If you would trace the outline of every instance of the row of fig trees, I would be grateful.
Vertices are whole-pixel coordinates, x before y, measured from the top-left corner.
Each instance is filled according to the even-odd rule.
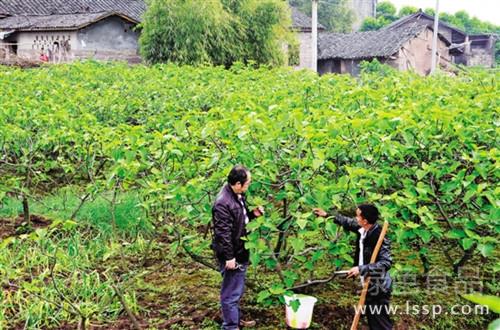
[[[389,221],[395,256],[394,272],[426,273],[445,259],[449,273],[456,274],[474,258],[498,264],[499,207],[498,97],[497,73],[473,72],[457,77],[439,76],[422,78],[409,74],[390,73],[383,77],[366,73],[358,79],[341,76],[316,77],[312,74],[292,72],[285,69],[250,69],[237,65],[231,69],[179,67],[168,65],[149,67],[84,63],[38,70],[0,72],[0,83],[5,87],[0,94],[0,167],[2,196],[15,196],[22,204],[25,221],[30,222],[30,202],[38,196],[56,191],[63,187],[73,187],[80,200],[70,216],[76,220],[81,207],[99,195],[109,202],[111,229],[117,234],[115,211],[121,194],[133,192],[139,195],[138,206],[144,210],[154,230],[150,240],[168,239],[173,253],[182,253],[209,267],[214,267],[209,246],[211,235],[211,205],[231,166],[238,163],[251,168],[254,180],[249,195],[251,205],[265,205],[268,214],[250,224],[247,246],[251,251],[251,264],[273,276],[272,285],[260,287],[259,300],[263,302],[288,290],[331,281],[333,271],[352,263],[350,238],[329,219],[315,218],[310,211],[315,206],[351,214],[358,203],[371,202],[380,206],[383,219]]]

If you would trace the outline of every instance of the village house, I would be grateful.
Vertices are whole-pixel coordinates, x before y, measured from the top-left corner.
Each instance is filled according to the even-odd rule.
[[[133,62],[140,61],[138,50],[138,41],[139,33],[135,28],[140,21],[145,8],[144,0],[74,0],[70,1],[62,0],[42,0],[38,1],[24,0],[0,1],[0,59],[12,56],[33,60],[40,59],[53,62],[69,61],[82,58],[107,59],[119,59]]]
[[[318,38],[318,70],[319,74],[330,73],[348,73],[354,75],[359,74],[361,62],[376,59],[399,70],[412,70],[422,75],[429,75],[431,63],[434,17],[426,14],[420,10],[415,13],[402,18],[377,31],[357,32],[348,34],[328,33],[321,33]],[[438,66],[446,70],[450,69],[454,63],[469,66],[495,67],[495,48],[496,36],[488,34],[481,34],[469,35],[461,30],[443,22],[439,22],[438,37]]]
[[[140,32],[137,27],[146,8],[144,0],[9,0],[0,2],[0,60],[16,57],[32,60],[41,60],[53,62],[64,62],[82,58],[125,60],[131,62],[140,62],[138,39]],[[430,69],[431,45],[433,22],[433,17],[419,11],[416,13],[405,17],[378,31],[339,34],[326,32],[325,26],[318,24],[318,70],[320,74],[329,72],[357,74],[359,70],[359,63],[364,60],[377,59],[401,70],[411,69],[426,75]],[[439,30],[439,61],[441,66],[446,67],[451,63],[471,66],[478,65],[490,67],[495,65],[495,36],[486,34],[468,35],[464,32],[440,21]],[[296,32],[298,39],[298,49],[292,50],[297,53],[295,62],[289,63],[297,69],[312,68],[312,19],[297,9],[291,6],[292,24],[291,29]],[[376,0],[366,1],[362,7],[357,5],[357,0],[351,0],[351,6],[358,6],[356,13],[362,17],[374,15]]]
[[[25,0],[0,1],[0,60],[14,56],[31,60],[38,60],[42,59],[52,62],[63,62],[86,58],[105,60],[113,59],[134,62],[140,62],[138,41],[140,32],[136,29],[146,8],[145,2],[141,0],[43,0],[37,1]],[[296,68],[312,68],[311,35],[312,19],[292,6],[292,30],[296,32],[299,41]],[[324,27],[319,24],[318,31],[325,31]]]
[[[352,75],[359,74],[361,62],[376,59],[399,70],[412,70],[422,75],[428,75],[431,69],[432,45],[434,18],[420,11],[399,19],[388,26],[377,31],[357,32],[347,34],[326,32],[323,26],[318,26],[318,73],[348,73]],[[481,34],[469,35],[459,29],[440,21],[438,32],[438,66],[445,70],[450,70],[453,64],[490,67],[495,66],[495,48],[496,36],[488,34]],[[300,47],[300,63],[297,68],[312,68],[311,47],[311,18],[293,8],[292,15],[294,26],[299,33]],[[376,1],[367,1],[363,7],[357,6],[357,15],[371,16],[376,5]],[[351,5],[357,2],[352,0]]]
[[[312,18],[303,13],[295,7],[291,7],[292,21],[292,30],[296,33],[298,40],[299,44],[298,55],[298,63],[291,63],[297,69],[313,68],[312,61]],[[318,23],[318,34],[326,30],[324,26]]]
[[[444,22],[439,21],[439,32],[450,44],[450,51],[453,63],[468,66],[474,66],[495,67],[495,48],[496,36],[491,34],[468,34],[463,31]],[[384,28],[384,30],[390,30],[421,25],[433,28],[434,21],[434,17],[425,13],[421,9],[415,13],[404,17],[396,21]]]
[[[319,74],[332,73],[358,75],[360,71],[360,62],[365,61],[370,61],[376,58],[379,62],[387,64],[399,70],[412,70],[422,75],[426,75],[430,72],[432,49],[433,30],[428,27],[419,25],[411,27],[405,27],[394,29],[351,33],[347,34],[333,33],[323,33],[319,36],[318,45],[318,70]],[[444,37],[439,34],[438,47],[438,65],[446,69],[452,62],[449,47],[450,43]]]

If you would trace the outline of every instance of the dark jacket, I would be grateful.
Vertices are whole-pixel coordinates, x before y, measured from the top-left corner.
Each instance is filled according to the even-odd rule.
[[[370,263],[371,257],[376,245],[382,229],[378,223],[375,223],[366,234],[363,243],[363,265],[359,267],[361,276],[370,276],[371,279],[369,287],[368,296],[377,296],[381,294],[390,294],[392,287],[392,280],[388,272],[392,264],[390,240],[385,236],[377,257],[375,263]],[[354,258],[354,266],[359,266],[359,242],[361,238],[359,231],[360,227],[355,219],[350,218],[340,215],[336,215],[334,222],[344,227],[345,230],[353,232],[357,234],[356,246]]]
[[[246,237],[245,218],[243,208],[239,201],[237,196],[227,183],[220,191],[212,208],[212,218],[214,233],[211,247],[214,250],[217,257],[221,262],[236,258],[237,263],[245,263],[249,261],[249,252],[244,246],[244,242],[241,238]],[[249,220],[255,218],[254,214],[248,210],[244,195],[242,195],[243,201]]]

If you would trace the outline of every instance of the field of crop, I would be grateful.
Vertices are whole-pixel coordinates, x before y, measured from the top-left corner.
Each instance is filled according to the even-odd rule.
[[[414,304],[468,305],[460,294],[476,292],[499,295],[500,241],[500,103],[499,72],[473,71],[454,77],[440,75],[424,78],[412,74],[387,71],[366,72],[358,78],[335,75],[317,76],[309,72],[286,69],[253,69],[236,65],[232,69],[181,67],[166,65],[148,67],[88,62],[25,70],[0,67],[0,324],[0,329],[131,328],[217,329],[219,276],[209,245],[211,238],[211,205],[233,164],[245,164],[254,177],[248,195],[251,206],[264,205],[267,215],[250,223],[247,246],[252,252],[243,312],[258,321],[258,329],[284,329],[282,295],[293,290],[318,296],[312,329],[348,329],[357,297],[357,282],[330,276],[334,270],[351,268],[354,239],[330,220],[312,216],[312,207],[323,207],[352,216],[357,203],[374,202],[389,223],[388,235],[392,242],[395,305]],[[395,323],[402,329],[484,329],[496,316],[490,315],[394,315]]]

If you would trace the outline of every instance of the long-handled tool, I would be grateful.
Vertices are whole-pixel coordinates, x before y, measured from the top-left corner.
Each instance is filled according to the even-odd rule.
[[[364,280],[363,287],[358,304],[356,309],[354,318],[350,329],[355,330],[357,329],[361,314],[361,310],[365,303],[367,293],[370,280],[370,276],[366,276]],[[382,230],[379,237],[376,245],[371,257],[370,263],[375,263],[377,257],[387,231],[388,226],[388,222],[386,220],[383,225]]]

